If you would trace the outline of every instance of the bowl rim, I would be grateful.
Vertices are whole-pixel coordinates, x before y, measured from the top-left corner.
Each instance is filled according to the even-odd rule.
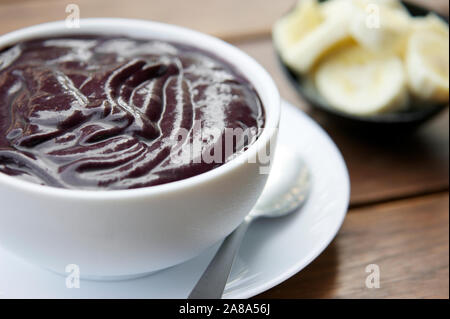
[[[159,185],[130,189],[108,190],[98,189],[70,189],[38,184],[5,174],[0,172],[0,184],[16,190],[42,195],[78,199],[100,200],[109,199],[123,199],[159,195],[177,191],[210,182],[225,175],[244,164],[248,160],[256,157],[260,148],[270,142],[275,135],[279,123],[281,108],[281,101],[278,89],[269,73],[253,58],[244,52],[230,44],[220,39],[204,33],[179,26],[147,20],[118,18],[85,18],[80,20],[80,28],[67,28],[64,20],[45,23],[19,29],[0,36],[0,51],[4,48],[22,41],[49,36],[58,36],[84,34],[123,35],[145,40],[145,30],[152,31],[147,38],[164,40],[168,35],[171,40],[201,48],[212,53],[233,66],[251,82],[260,97],[265,113],[265,125],[258,139],[245,150],[229,161],[207,172],[184,179]],[[254,84],[255,77],[264,85],[264,90],[269,94],[264,94]],[[158,32],[158,36],[154,36]]]

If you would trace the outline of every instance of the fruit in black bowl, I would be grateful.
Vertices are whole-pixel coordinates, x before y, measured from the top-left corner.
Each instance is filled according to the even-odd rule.
[[[297,6],[275,24],[273,32],[274,42],[281,66],[288,78],[296,89],[310,105],[342,123],[362,127],[369,130],[405,130],[416,127],[445,109],[448,103],[448,21],[426,9],[394,0],[331,0],[327,1],[301,0]]]

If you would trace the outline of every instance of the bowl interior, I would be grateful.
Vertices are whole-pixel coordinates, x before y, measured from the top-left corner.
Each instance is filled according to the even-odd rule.
[[[280,54],[276,52],[280,67],[290,82],[299,94],[313,107],[339,120],[343,120],[348,123],[357,124],[362,124],[372,126],[379,126],[378,124],[391,127],[395,125],[403,126],[407,125],[412,126],[422,123],[431,118],[443,110],[449,103],[434,103],[421,108],[413,104],[406,110],[402,111],[366,116],[360,116],[347,113],[339,110],[331,106],[318,92],[308,77],[297,74],[282,61]],[[408,3],[401,1],[412,16],[425,16],[433,11]],[[439,16],[448,23],[448,19],[436,13]],[[320,0],[321,3],[328,0]]]

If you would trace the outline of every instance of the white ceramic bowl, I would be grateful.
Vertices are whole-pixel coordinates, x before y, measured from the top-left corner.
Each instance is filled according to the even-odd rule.
[[[40,37],[81,34],[125,35],[137,38],[151,38],[190,44],[214,53],[232,64],[249,79],[257,91],[265,108],[266,118],[265,127],[257,142],[236,158],[213,170],[190,178],[162,185],[130,190],[96,191],[70,190],[37,185],[0,173],[0,244],[7,249],[32,262],[59,273],[64,273],[67,264],[79,265],[81,277],[103,279],[137,276],[178,264],[198,254],[224,237],[237,227],[255,203],[265,184],[268,174],[261,174],[259,161],[253,163],[249,160],[268,147],[269,142],[275,143],[280,111],[280,98],[276,87],[270,76],[258,63],[238,49],[216,38],[180,27],[147,21],[108,18],[104,19],[81,19],[81,28],[66,28],[64,21],[42,24],[12,32],[0,37],[0,49],[24,40]]]

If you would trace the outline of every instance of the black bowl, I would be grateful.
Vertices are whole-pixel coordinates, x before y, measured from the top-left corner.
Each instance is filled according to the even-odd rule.
[[[278,52],[276,52],[279,63],[282,69],[292,85],[296,90],[311,106],[332,119],[346,126],[363,128],[369,131],[379,130],[388,131],[403,131],[414,128],[434,117],[448,106],[448,103],[436,103],[418,108],[411,107],[407,110],[395,112],[366,116],[353,115],[339,110],[329,105],[315,90],[308,79],[297,74],[286,65],[283,62]],[[418,6],[403,2],[404,5],[412,16],[424,16],[432,12],[444,19],[448,24],[448,18],[442,16],[430,10]]]

